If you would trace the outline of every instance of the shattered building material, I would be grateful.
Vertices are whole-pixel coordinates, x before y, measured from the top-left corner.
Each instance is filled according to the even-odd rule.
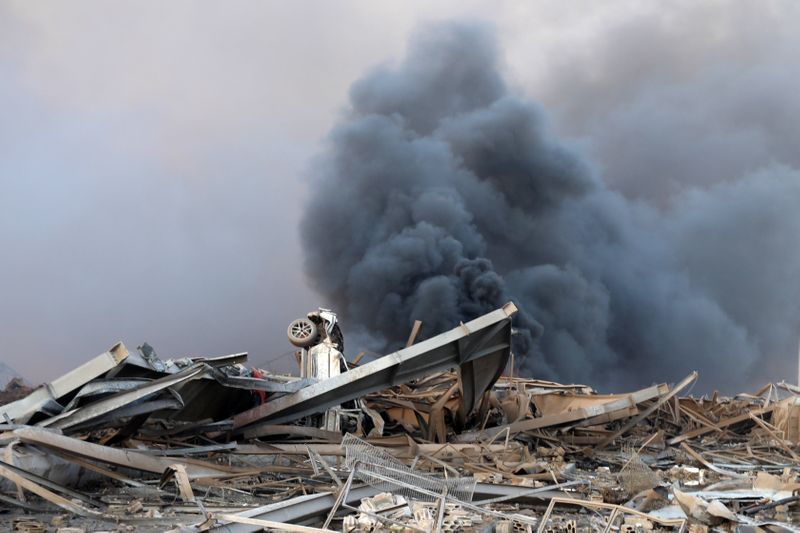
[[[511,346],[511,317],[517,310],[511,302],[502,308],[434,337],[380,358],[348,371],[237,415],[233,418],[235,430],[260,421],[269,421],[279,424],[323,411],[331,407],[382,389],[426,376],[432,373],[459,366],[469,379],[462,380],[463,387],[468,393],[473,405],[484,391],[475,389],[478,380],[483,385],[496,379],[506,366]],[[492,363],[490,372],[482,372],[479,376],[473,361],[486,357]]]
[[[792,397],[778,403],[772,414],[772,425],[790,445],[795,447],[800,445],[800,398]]]
[[[0,406],[9,404],[25,397],[32,393],[34,390],[19,377],[14,377],[6,384],[4,389],[0,391]]]
[[[610,515],[605,519],[606,523],[602,529],[594,526],[590,529],[595,530],[601,530],[607,533],[614,529],[616,521],[626,514],[633,515],[640,519],[639,528],[644,529],[652,529],[641,524],[650,522],[654,522],[666,527],[675,528],[681,533],[685,530],[687,521],[685,518],[673,519],[660,518],[618,505],[607,503],[556,497],[550,500],[550,504],[542,517],[536,533],[543,533],[546,529],[550,517],[556,505],[574,505],[591,509],[596,509],[611,510]]]
[[[398,461],[394,456],[348,433],[342,440],[342,446],[345,450],[345,466],[352,472],[356,472],[360,481],[392,493],[405,495],[416,500],[429,501],[431,494],[466,502],[471,501],[475,489],[476,481],[474,477],[452,477],[442,479],[417,472]]]
[[[626,395],[607,396],[600,398],[589,398],[591,404],[571,410],[560,410],[556,413],[548,414],[535,418],[520,421],[504,426],[489,428],[477,433],[466,433],[459,436],[460,441],[494,437],[506,430],[512,434],[526,431],[564,425],[575,422],[582,422],[582,425],[590,426],[630,417],[638,414],[637,405],[667,394],[669,389],[664,383]]]
[[[67,489],[57,488],[51,483],[46,480],[39,478],[38,480],[30,479],[35,476],[22,470],[0,461],[0,476],[1,476],[13,482],[18,486],[70,512],[80,516],[99,516],[102,512],[90,509],[71,499],[64,497],[51,489],[55,489],[64,492],[73,493]]]
[[[129,356],[129,353],[121,341],[105,352],[64,375],[38,388],[28,396],[12,403],[0,407],[0,418],[21,423],[26,423],[34,413],[45,408],[50,402],[55,402],[94,379],[115,368]]]
[[[171,459],[166,457],[160,457],[138,451],[114,448],[72,438],[39,428],[33,427],[15,429],[12,434],[24,443],[41,445],[53,450],[55,453],[64,452],[84,457],[91,460],[142,471],[161,474],[175,462]],[[232,477],[246,473],[246,470],[237,470],[193,459],[185,459],[183,462],[186,466],[190,479],[207,480],[220,477]]]
[[[509,360],[513,303],[454,329],[358,367],[326,351],[331,373],[317,372],[319,358],[300,357],[307,364],[298,378],[244,367],[248,355],[161,360],[148,344],[122,358],[123,345],[1,409],[19,415],[0,425],[0,512],[7,512],[12,523],[94,530],[99,523],[125,524],[128,529],[198,531],[482,531],[639,531],[741,529],[768,531],[796,530],[800,514],[799,388],[785,384],[768,385],[753,394],[686,396],[696,372],[671,387],[663,384],[624,394],[598,394],[586,385],[557,383],[501,374]],[[343,347],[342,331],[326,327],[321,309],[312,321],[317,335],[304,348],[306,357],[318,346]]]
[[[41,422],[36,425],[44,427],[52,427],[64,430],[110,413],[151,396],[161,391],[198,377],[205,372],[201,363],[166,377],[142,384],[128,391],[121,391],[107,398],[94,402],[87,406],[64,412]],[[152,407],[153,412],[159,407]],[[183,406],[182,401],[179,406]]]

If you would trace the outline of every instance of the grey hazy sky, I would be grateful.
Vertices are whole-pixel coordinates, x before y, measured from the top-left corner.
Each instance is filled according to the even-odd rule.
[[[709,185],[739,178],[771,163],[798,166],[797,123],[800,106],[793,96],[797,78],[797,9],[792,3],[643,2],[314,2],[99,2],[41,3],[7,1],[0,4],[0,309],[0,358],[35,382],[52,378],[122,339],[132,349],[146,339],[164,356],[249,351],[254,364],[289,351],[284,325],[321,302],[304,278],[297,224],[309,191],[305,176],[322,140],[346,104],[349,85],[373,65],[401,57],[408,33],[420,22],[468,16],[494,24],[505,58],[505,75],[516,91],[541,101],[551,113],[555,128],[586,152],[612,186],[631,197],[667,206],[689,185]]]

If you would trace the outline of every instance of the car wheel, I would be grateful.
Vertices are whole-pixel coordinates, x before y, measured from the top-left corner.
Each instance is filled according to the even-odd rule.
[[[303,348],[310,346],[315,343],[318,337],[318,331],[317,327],[313,322],[306,318],[299,318],[290,323],[287,331],[288,339],[292,345]]]

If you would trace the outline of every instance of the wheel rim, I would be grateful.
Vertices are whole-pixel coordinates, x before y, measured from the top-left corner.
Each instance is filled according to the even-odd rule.
[[[311,326],[308,322],[302,321],[293,324],[291,330],[293,337],[304,340],[309,338],[312,334],[312,330]]]

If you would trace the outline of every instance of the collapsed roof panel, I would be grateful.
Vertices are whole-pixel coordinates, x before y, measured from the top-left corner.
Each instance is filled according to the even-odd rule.
[[[129,353],[123,343],[119,342],[105,352],[58,378],[40,387],[27,397],[4,406],[0,412],[0,418],[25,422],[34,414],[41,409],[49,402],[61,399],[96,378],[115,368],[129,357]]]

